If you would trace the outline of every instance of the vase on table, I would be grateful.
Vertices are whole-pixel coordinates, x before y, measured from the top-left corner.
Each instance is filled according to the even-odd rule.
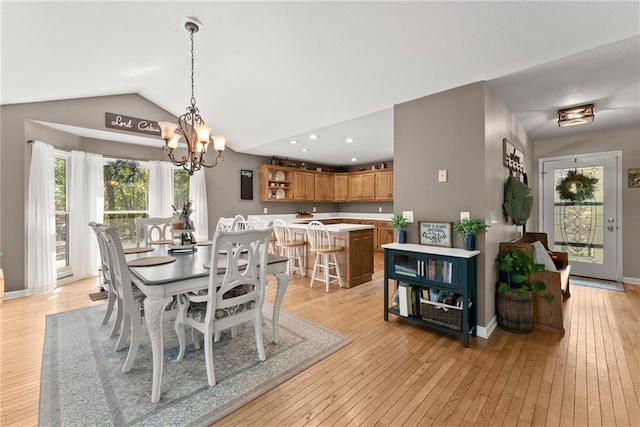
[[[404,229],[398,231],[398,238],[397,242],[400,243],[406,243],[407,239],[407,235],[406,230],[402,230]]]

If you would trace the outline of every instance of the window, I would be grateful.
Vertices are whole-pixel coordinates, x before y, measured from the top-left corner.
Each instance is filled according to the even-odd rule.
[[[149,173],[148,167],[135,161],[127,160],[118,160],[105,163],[104,168],[104,224],[117,230],[124,244],[130,243],[135,237],[135,218],[145,218],[149,216],[148,203]]]
[[[69,230],[68,187],[68,153],[55,151],[54,177],[54,188],[55,224],[56,246],[56,266],[58,279],[72,275],[69,263],[69,247],[68,234]]]
[[[187,171],[181,168],[179,169],[175,169],[174,174],[174,206],[179,209],[188,201],[189,195],[189,187],[190,177]]]
[[[135,218],[149,218],[149,169],[147,163],[128,160],[115,160],[106,162],[104,166],[104,224],[116,229],[125,246],[135,245]],[[189,174],[183,169],[175,169],[174,174],[174,192],[173,197],[174,205],[179,208],[188,200],[189,192]]]

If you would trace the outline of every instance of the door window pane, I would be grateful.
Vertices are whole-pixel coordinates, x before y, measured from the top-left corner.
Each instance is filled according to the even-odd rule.
[[[554,189],[566,176],[569,171],[575,171],[588,177],[594,177],[599,180],[595,186],[594,196],[591,200],[579,201],[561,200],[557,191],[554,192],[554,235],[553,250],[567,252],[571,261],[585,262],[597,264],[603,264],[603,249],[604,227],[603,208],[604,166],[592,166],[583,168],[559,169],[554,169]]]

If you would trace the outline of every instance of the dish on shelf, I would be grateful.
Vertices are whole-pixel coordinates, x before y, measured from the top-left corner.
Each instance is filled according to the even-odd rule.
[[[275,180],[278,181],[283,181],[285,179],[285,175],[283,171],[277,171],[275,174]]]
[[[285,193],[284,189],[280,188],[275,192],[276,199],[283,199],[285,197]]]

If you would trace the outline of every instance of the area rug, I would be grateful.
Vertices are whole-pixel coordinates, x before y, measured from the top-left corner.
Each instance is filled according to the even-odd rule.
[[[602,280],[597,279],[583,278],[570,277],[570,285],[593,287],[598,288],[623,292],[626,292],[625,288],[623,283],[619,282]]]
[[[152,367],[149,337],[145,326],[138,355],[131,371],[125,374],[121,373],[128,349],[114,353],[116,339],[109,337],[111,325],[100,325],[106,306],[102,305],[47,316],[41,379],[39,425],[44,426],[106,425],[125,426],[207,426],[350,343],[350,339],[285,311],[280,313],[279,344],[272,344],[272,305],[264,305],[265,322],[263,330],[267,360],[261,363],[258,359],[253,328],[251,323],[238,327],[236,338],[232,339],[228,331],[223,332],[220,342],[214,344],[214,364],[217,383],[215,387],[208,387],[203,349],[196,350],[191,343],[189,327],[187,330],[187,351],[183,361],[177,362],[178,344],[171,317],[164,321],[164,341],[165,355],[161,399],[156,405],[151,402]]]

